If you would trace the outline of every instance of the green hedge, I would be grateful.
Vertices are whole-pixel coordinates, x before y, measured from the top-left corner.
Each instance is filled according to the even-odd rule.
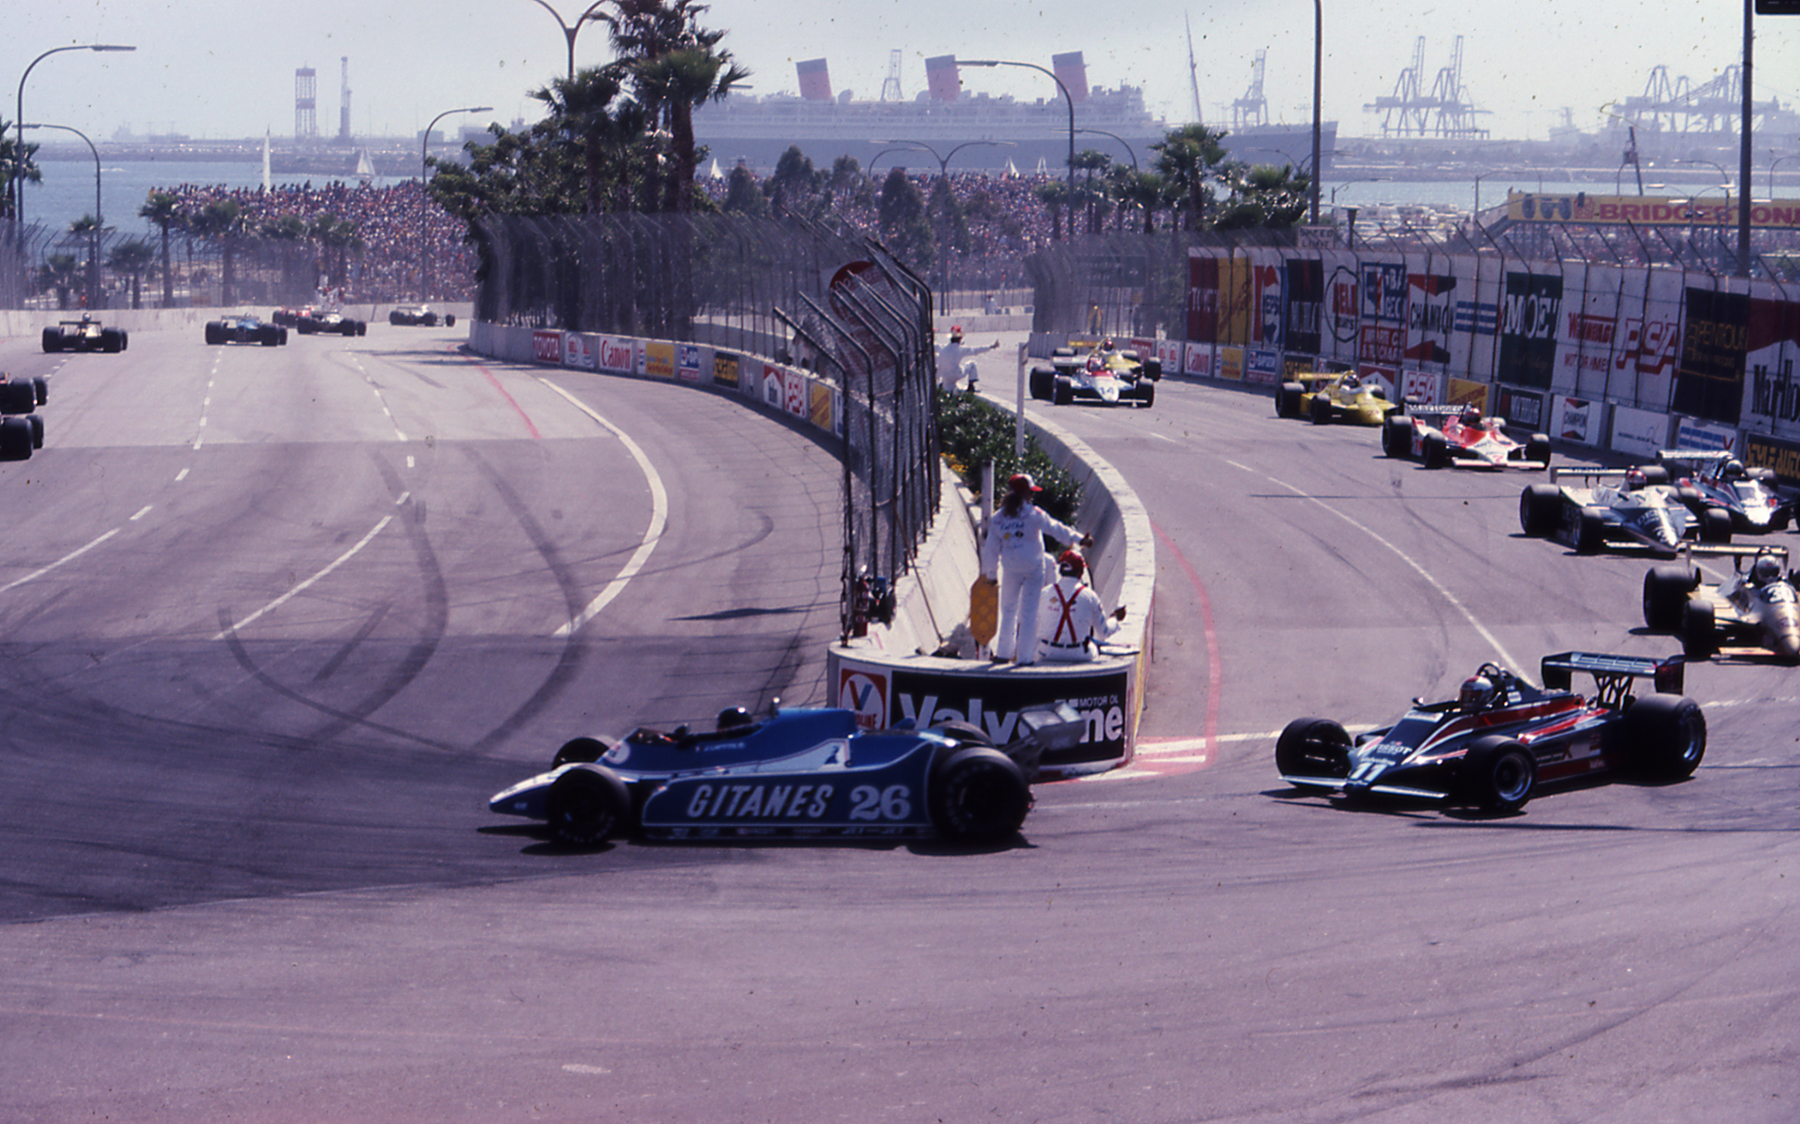
[[[1080,507],[1081,492],[1074,475],[1054,464],[1033,438],[1028,436],[1022,469],[1014,453],[1015,416],[972,393],[946,392],[940,387],[937,392],[936,411],[943,454],[973,492],[980,493],[982,465],[993,462],[998,490],[1004,490],[1004,481],[1019,470],[1029,473],[1044,491],[1035,498],[1038,506],[1063,523],[1073,526]]]

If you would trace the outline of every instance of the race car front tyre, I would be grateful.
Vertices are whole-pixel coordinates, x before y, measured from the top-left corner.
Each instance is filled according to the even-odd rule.
[[[1311,401],[1311,420],[1313,424],[1318,425],[1327,424],[1333,420],[1333,410],[1330,401],[1322,394],[1316,394]]]
[[[1684,655],[1690,659],[1707,659],[1717,651],[1716,633],[1716,615],[1712,603],[1700,600],[1690,600],[1683,611],[1681,634]]]
[[[1339,722],[1314,717],[1304,717],[1289,722],[1278,738],[1274,756],[1278,773],[1285,777],[1345,778],[1349,775],[1351,738]],[[1305,789],[1315,786],[1296,785]]]
[[[1577,554],[1597,554],[1605,548],[1606,541],[1603,521],[1599,515],[1586,511],[1580,512],[1574,547]]]
[[[597,739],[589,737],[579,737],[564,743],[554,756],[551,768],[556,768],[573,763],[595,763],[608,751],[608,747]]]
[[[1694,772],[1704,756],[1707,733],[1704,715],[1698,704],[1690,698],[1663,694],[1652,694],[1635,700],[1622,719],[1620,734],[1635,769],[1648,779],[1669,781],[1686,778]]]
[[[1462,780],[1464,798],[1484,811],[1504,813],[1517,812],[1528,802],[1535,784],[1536,762],[1530,751],[1517,741],[1501,737],[1484,737],[1472,744],[1465,757]]]
[[[1137,402],[1140,407],[1150,407],[1154,404],[1156,388],[1154,383],[1142,380],[1138,384],[1138,395]]]
[[[1642,601],[1643,617],[1647,628],[1661,632],[1673,632],[1682,627],[1682,613],[1689,594],[1698,584],[1698,572],[1686,566],[1674,565],[1655,565],[1646,573],[1643,585]]]
[[[557,843],[573,847],[591,847],[599,845],[628,826],[631,807],[629,794],[622,780],[610,770],[597,764],[582,764],[569,769],[553,782],[546,796],[546,809],[552,837]]]
[[[31,381],[33,386],[36,405],[45,405],[47,401],[48,382],[44,377],[33,377]],[[1782,520],[1782,526],[1785,527],[1785,514]]]
[[[1548,466],[1551,460],[1552,454],[1551,444],[1548,436],[1540,433],[1531,435],[1528,439],[1526,445],[1526,459],[1542,466]]]
[[[1052,403],[1058,406],[1066,405],[1073,401],[1073,387],[1068,379],[1059,377],[1054,380],[1053,386]]]
[[[928,799],[934,824],[945,837],[956,842],[993,843],[1012,837],[1022,825],[1032,803],[1028,785],[1018,764],[999,751],[979,745],[959,749],[932,770]]]
[[[1726,511],[1715,508],[1708,508],[1699,515],[1699,537],[1701,542],[1711,544],[1729,544],[1732,539],[1733,529],[1730,516]]]
[[[1448,447],[1444,439],[1437,436],[1426,437],[1423,444],[1423,464],[1428,469],[1438,469],[1448,466],[1450,459]]]
[[[1277,417],[1286,418],[1298,417],[1300,412],[1300,398],[1304,391],[1302,384],[1295,382],[1287,382],[1278,386],[1274,404]]]
[[[1550,534],[1556,527],[1559,520],[1561,507],[1561,493],[1559,488],[1553,485],[1534,484],[1526,487],[1521,494],[1519,513],[1520,526],[1523,533],[1531,537],[1542,537]]]
[[[1381,438],[1382,449],[1385,456],[1392,458],[1403,458],[1410,455],[1411,441],[1411,423],[1402,416],[1391,416],[1384,419]]]

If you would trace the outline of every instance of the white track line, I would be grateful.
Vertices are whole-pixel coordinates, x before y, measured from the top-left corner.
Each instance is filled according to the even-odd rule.
[[[252,614],[218,633],[212,639],[216,641],[225,639],[236,631],[275,609],[330,574],[363,549],[396,517],[392,513],[382,518],[360,541],[321,570]]]
[[[115,528],[103,534],[94,540],[57,560],[32,573],[28,574],[0,587],[0,592],[5,592],[44,575],[98,546],[119,533],[119,529]]]
[[[537,380],[560,395],[620,440],[644,474],[652,493],[652,513],[650,522],[638,547],[616,577],[580,612],[553,632],[554,637],[566,637],[571,635],[600,612],[623,591],[627,584],[645,565],[666,527],[668,511],[667,494],[661,478],[643,451],[630,436],[561,387],[539,376]]]

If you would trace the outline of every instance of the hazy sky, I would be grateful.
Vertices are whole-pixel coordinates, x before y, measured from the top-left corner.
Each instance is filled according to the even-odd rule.
[[[528,92],[566,71],[566,42],[554,19],[533,0],[426,3],[371,0],[229,5],[90,2],[12,4],[0,57],[0,117],[13,120],[19,79],[34,57],[51,47],[90,42],[134,44],[135,53],[63,52],[38,63],[24,91],[25,118],[76,127],[100,140],[122,129],[217,138],[294,134],[295,69],[317,69],[319,133],[336,136],[342,102],[340,58],[348,57],[353,134],[413,135],[442,110],[471,105],[495,106],[480,122],[540,116]],[[1054,52],[1084,51],[1091,86],[1140,85],[1152,111],[1176,124],[1193,118],[1185,16],[1190,19],[1203,115],[1209,124],[1229,124],[1231,102],[1247,93],[1256,50],[1267,51],[1265,91],[1273,121],[1310,121],[1313,6],[1301,0],[1229,0],[1209,6],[1130,0],[1096,5],[1088,0],[912,0],[894,5],[806,0],[715,0],[704,23],[727,32],[724,46],[753,71],[755,93],[797,92],[794,61],[825,56],[834,90],[876,99],[898,50],[902,90],[909,99],[924,87],[923,58],[943,54],[1014,59],[1047,66]],[[1324,111],[1345,136],[1379,135],[1380,119],[1362,106],[1392,92],[1423,36],[1425,90],[1451,65],[1456,37],[1462,36],[1462,84],[1496,137],[1544,137],[1569,107],[1578,128],[1596,128],[1603,103],[1643,93],[1656,65],[1699,86],[1741,57],[1742,8],[1715,0],[1593,0],[1423,7],[1384,0],[1325,0]],[[1800,16],[1759,19],[1753,71],[1757,98],[1800,103]],[[1055,96],[1054,84],[1032,70],[965,70],[965,88],[1026,98]],[[588,25],[577,42],[577,65],[608,61],[605,26]],[[566,20],[583,10],[578,0],[550,0]]]

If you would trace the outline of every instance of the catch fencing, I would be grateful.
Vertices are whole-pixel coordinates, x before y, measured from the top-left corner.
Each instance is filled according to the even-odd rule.
[[[833,420],[843,463],[842,625],[846,638],[891,613],[894,582],[910,569],[939,506],[939,443],[933,410],[935,354],[930,289],[879,244],[857,234],[801,220],[767,220],[720,214],[678,215],[613,214],[574,216],[488,216],[474,226],[482,260],[476,319],[497,325],[693,344],[766,359],[809,372],[838,390]]]

